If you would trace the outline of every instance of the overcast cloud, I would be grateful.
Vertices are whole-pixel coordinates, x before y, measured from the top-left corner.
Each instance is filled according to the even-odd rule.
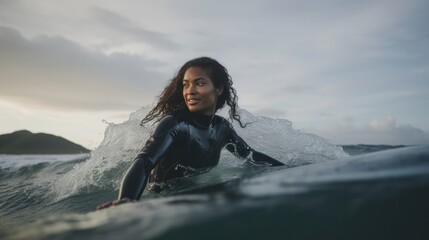
[[[429,33],[428,22],[429,2],[424,0],[310,1],[241,1],[131,1],[111,2],[81,1],[15,1],[0,1],[0,99],[3,103],[3,112],[9,113],[0,131],[9,132],[18,128],[13,122],[30,108],[51,109],[58,111],[106,111],[108,116],[117,116],[154,102],[166,83],[184,62],[192,58],[204,55],[215,57],[228,68],[239,94],[240,106],[256,114],[289,119],[296,128],[317,133],[336,143],[428,144],[429,114],[426,104],[429,100]],[[388,130],[381,131],[375,123],[388,121],[394,119]]]
[[[363,144],[387,144],[385,143],[396,145],[414,145],[427,144],[429,141],[429,133],[410,125],[397,125],[396,120],[393,116],[388,116],[382,119],[376,119],[364,125],[360,125],[358,126],[351,122],[332,126],[322,131],[316,132],[326,137],[335,143],[348,144],[354,144],[358,143]]]
[[[156,92],[160,91],[164,85],[167,78],[165,74],[152,71],[150,67],[157,67],[162,66],[162,62],[147,59],[140,55],[118,54],[106,55],[83,48],[78,45],[63,38],[42,36],[28,40],[22,37],[19,32],[13,29],[0,26],[1,57],[0,72],[2,81],[0,90],[1,98],[20,103],[26,106],[51,107],[59,109],[99,110],[134,110],[143,105],[153,101]]]

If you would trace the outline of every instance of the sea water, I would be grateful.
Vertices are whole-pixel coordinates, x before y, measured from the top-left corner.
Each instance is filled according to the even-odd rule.
[[[258,239],[262,237],[300,239],[363,239],[427,239],[429,233],[425,219],[429,216],[429,146],[406,147],[390,150],[391,146],[377,146],[377,152],[365,145],[346,146],[352,157],[339,146],[333,145],[321,137],[294,129],[290,121],[253,115],[242,109],[242,120],[250,124],[245,129],[235,126],[236,131],[252,147],[285,163],[284,167],[255,166],[236,158],[226,150],[222,152],[219,165],[207,173],[182,179],[160,194],[145,192],[141,201],[100,211],[93,210],[98,204],[116,198],[122,176],[153,130],[153,125],[140,126],[140,122],[149,109],[142,108],[130,115],[130,119],[120,124],[109,123],[102,144],[89,154],[65,155],[0,155],[0,239],[97,239],[101,238],[118,239],[126,238],[149,239],[220,239]]]

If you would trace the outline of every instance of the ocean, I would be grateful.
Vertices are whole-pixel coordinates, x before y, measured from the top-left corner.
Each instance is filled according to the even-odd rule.
[[[238,133],[252,147],[285,163],[282,167],[257,166],[236,158],[226,151],[222,153],[219,165],[208,172],[171,182],[171,186],[160,193],[145,192],[140,201],[98,211],[94,209],[99,204],[116,198],[121,178],[153,129],[152,125],[141,127],[138,123],[147,112],[147,107],[130,114],[130,119],[120,124],[108,123],[102,144],[89,154],[59,155],[0,155],[0,239],[230,239],[429,239],[429,230],[427,220],[429,213],[429,146],[350,145],[346,146],[337,146],[318,136],[294,129],[288,120],[254,116],[243,110],[242,117],[244,121],[253,123],[244,129],[235,126]]]

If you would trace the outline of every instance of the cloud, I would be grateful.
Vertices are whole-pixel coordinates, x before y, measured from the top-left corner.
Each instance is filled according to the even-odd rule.
[[[239,1],[169,1],[112,2],[106,5],[94,1],[41,4],[37,1],[0,1],[0,23],[19,30],[1,28],[0,39],[0,98],[31,106],[47,106],[64,109],[136,109],[138,105],[154,101],[153,97],[161,91],[170,72],[177,69],[178,65],[193,57],[207,55],[216,58],[228,68],[240,97],[240,105],[259,114],[282,118],[285,114],[299,127],[305,129],[327,126],[336,122],[342,122],[326,131],[328,136],[338,142],[393,142],[406,136],[414,142],[424,142],[426,133],[420,129],[428,130],[426,103],[428,99],[428,57],[427,38],[429,31],[427,26],[429,3],[424,0],[362,1],[356,2],[331,0],[325,1],[251,1],[245,6]],[[389,118],[367,120],[386,115],[391,115],[412,122],[413,126],[401,125]],[[353,116],[353,121],[343,120],[342,116]]]
[[[160,49],[172,50],[176,50],[180,47],[178,44],[170,39],[167,34],[157,32],[148,30],[144,28],[138,24],[123,16],[103,8],[97,7],[93,7],[92,11],[97,22],[106,28],[117,32],[116,36],[120,36],[120,38],[125,38],[132,39],[135,41],[139,41]]]
[[[392,131],[396,126],[396,119],[392,116],[387,116],[386,118],[382,119],[378,119],[372,120],[369,124],[369,125],[373,130],[378,131]]]
[[[429,133],[423,130],[410,125],[396,125],[396,118],[392,116],[387,116],[387,117],[370,121],[368,124],[360,126],[355,126],[352,121],[347,124],[339,124],[332,126],[326,130],[319,130],[315,132],[337,144],[355,144],[359,143],[364,144],[380,144],[403,145],[424,145],[429,144]]]
[[[160,92],[167,78],[164,74],[150,70],[153,66],[160,68],[165,64],[155,60],[151,60],[139,55],[115,54],[107,55],[85,49],[77,44],[61,37],[55,37],[39,36],[31,40],[26,39],[15,29],[0,26],[0,98],[27,106],[48,107],[58,109],[111,110],[134,110],[138,107],[152,101],[155,95]]]
[[[289,94],[287,95],[295,94],[299,95],[306,94],[310,94],[315,92],[316,90],[316,88],[311,86],[295,85],[291,85],[289,86],[283,87],[280,91],[284,94]]]

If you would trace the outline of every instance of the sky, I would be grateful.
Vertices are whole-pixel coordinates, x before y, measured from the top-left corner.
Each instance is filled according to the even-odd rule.
[[[133,0],[117,1],[0,0],[0,135],[22,129],[59,135],[90,149],[96,148],[103,138],[106,122],[120,123],[128,119],[129,114],[144,106],[152,105],[168,82],[186,61],[201,56],[213,57],[228,69],[238,93],[240,107],[258,115],[291,120],[294,128],[321,136],[334,144],[383,144],[400,145],[429,144],[429,55],[429,0],[364,0],[360,1],[258,0],[239,1],[233,0],[205,1],[189,0],[173,1]]]

